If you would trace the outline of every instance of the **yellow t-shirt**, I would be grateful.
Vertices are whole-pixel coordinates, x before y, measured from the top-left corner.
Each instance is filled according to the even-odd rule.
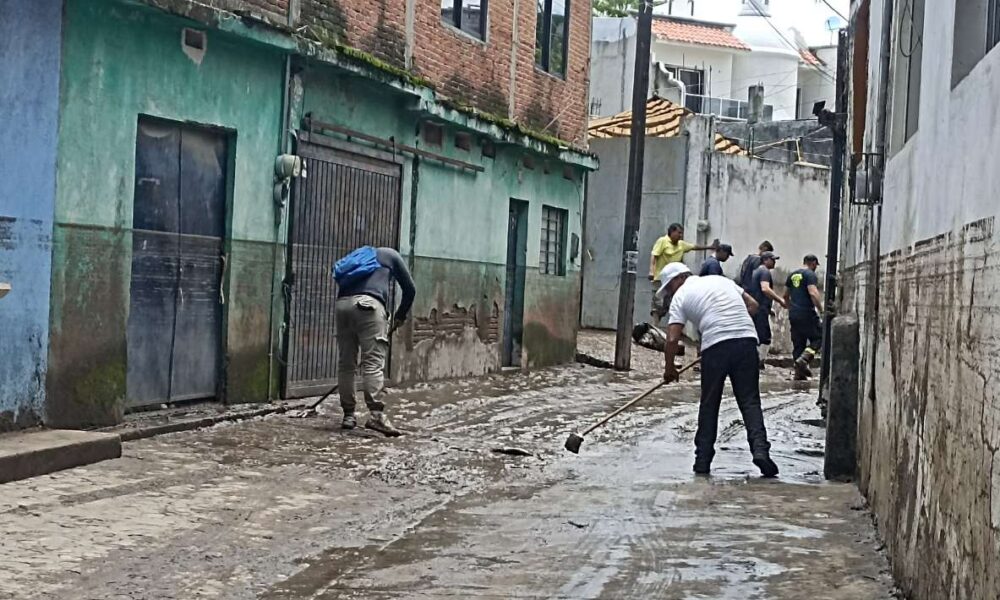
[[[695,245],[684,240],[679,240],[675,245],[669,236],[663,236],[656,241],[651,253],[655,260],[655,268],[652,274],[655,280],[659,280],[662,269],[668,264],[682,261],[684,254],[694,249]]]

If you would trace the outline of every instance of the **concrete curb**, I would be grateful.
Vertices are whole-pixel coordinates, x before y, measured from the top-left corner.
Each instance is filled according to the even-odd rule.
[[[165,434],[199,429],[212,426],[220,423],[240,421],[273,414],[281,414],[288,411],[308,407],[309,403],[297,402],[274,406],[229,412],[210,416],[177,421],[168,423],[135,426],[121,425],[100,429],[101,432],[115,433],[119,435],[122,442],[129,442]]]
[[[38,431],[18,432],[0,437],[0,484],[43,475],[62,470],[120,457],[122,453],[122,441],[119,435],[111,433],[93,432],[73,430],[36,430]]]

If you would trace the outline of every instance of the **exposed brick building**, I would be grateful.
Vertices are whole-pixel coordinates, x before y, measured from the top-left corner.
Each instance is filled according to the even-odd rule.
[[[441,96],[491,115],[514,120],[530,128],[581,146],[585,144],[590,35],[590,4],[579,1],[567,2],[569,10],[565,74],[553,74],[540,68],[536,60],[536,43],[539,18],[536,0],[496,0],[486,3],[488,13],[483,35],[468,32],[448,23],[439,2],[416,0],[229,0],[220,3],[282,22],[315,39],[344,45],[364,51],[396,68],[407,70],[429,82]]]

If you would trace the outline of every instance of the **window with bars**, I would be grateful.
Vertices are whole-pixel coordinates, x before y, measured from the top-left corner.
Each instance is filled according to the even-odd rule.
[[[443,22],[455,27],[472,36],[482,40],[486,39],[487,13],[487,0],[441,0],[441,17]]]
[[[565,254],[566,242],[566,225],[568,217],[568,211],[543,205],[540,250],[539,269],[542,274],[562,276],[566,274]]]

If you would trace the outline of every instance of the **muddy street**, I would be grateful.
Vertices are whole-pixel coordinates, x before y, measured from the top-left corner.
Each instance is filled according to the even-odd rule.
[[[718,453],[711,477],[693,477],[691,467],[698,390],[695,375],[657,392],[646,402],[587,438],[578,457],[561,449],[567,433],[587,425],[652,382],[658,362],[640,348],[635,372],[625,376],[581,364],[536,372],[397,388],[389,395],[394,417],[410,434],[391,440],[361,429],[342,433],[334,401],[313,419],[279,415],[128,443],[121,459],[2,486],[0,497],[0,570],[0,599],[310,598],[889,598],[892,584],[869,517],[854,486],[822,480],[822,430],[815,425],[814,391],[794,385],[780,368],[766,371],[764,408],[780,478],[764,481],[751,463],[735,402],[724,402]],[[602,340],[589,340],[597,354]]]

